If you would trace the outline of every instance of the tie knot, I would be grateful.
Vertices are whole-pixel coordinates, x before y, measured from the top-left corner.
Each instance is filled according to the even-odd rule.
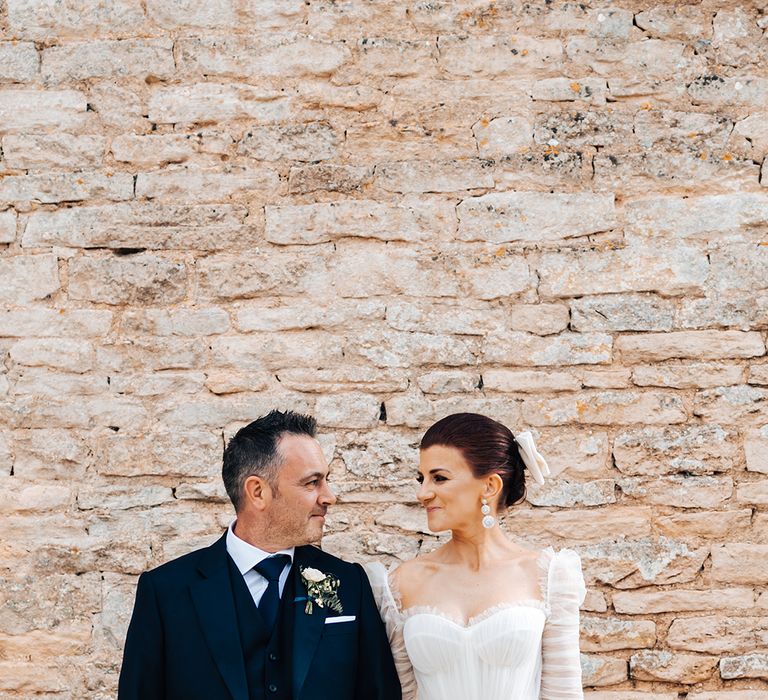
[[[269,581],[278,581],[281,573],[286,565],[290,562],[290,556],[285,554],[277,554],[266,558],[261,561],[253,568],[260,574]]]

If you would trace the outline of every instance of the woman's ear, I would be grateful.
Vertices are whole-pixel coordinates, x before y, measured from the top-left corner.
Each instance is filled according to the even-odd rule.
[[[483,493],[483,497],[490,501],[496,499],[501,494],[503,487],[503,481],[499,474],[494,473],[487,477]]]

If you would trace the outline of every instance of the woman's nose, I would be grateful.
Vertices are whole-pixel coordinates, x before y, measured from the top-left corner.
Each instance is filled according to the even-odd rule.
[[[417,494],[417,499],[421,504],[425,503],[431,499],[433,495],[431,487],[426,482],[422,482],[419,487]]]

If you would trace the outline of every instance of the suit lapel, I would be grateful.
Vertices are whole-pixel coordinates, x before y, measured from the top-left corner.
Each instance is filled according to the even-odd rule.
[[[227,561],[226,534],[207,550],[205,559],[201,562],[198,568],[203,578],[191,585],[190,591],[205,639],[222,677],[234,700],[248,700],[247,681],[242,651],[239,640],[238,628]]]
[[[311,566],[314,558],[312,547],[298,547],[295,551],[295,564],[293,568],[295,598],[294,602],[293,657],[292,682],[293,699],[297,700],[306,678],[321,637],[328,612],[328,608],[321,608],[314,604],[310,615],[305,612],[305,608],[307,601],[307,589],[299,571],[304,566]]]

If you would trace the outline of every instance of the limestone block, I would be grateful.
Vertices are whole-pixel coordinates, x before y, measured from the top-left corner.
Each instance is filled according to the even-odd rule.
[[[768,691],[753,690],[734,690],[726,691],[720,690],[712,692],[697,692],[689,694],[689,700],[768,700]],[[723,667],[721,660],[721,671]]]
[[[569,102],[577,101],[595,105],[604,105],[608,88],[606,81],[602,79],[589,77],[576,79],[564,77],[554,77],[536,81],[531,88],[531,96],[534,101]]]
[[[92,109],[98,113],[98,119],[100,123],[119,132],[130,130],[136,133],[144,133],[152,129],[153,125],[148,118],[147,99],[147,94],[140,85],[106,79],[89,81],[88,102]]]
[[[329,76],[338,70],[350,57],[350,50],[344,44],[321,41],[310,37],[272,32],[268,34],[242,35],[227,34],[223,35],[200,34],[177,41],[178,65],[185,73],[238,78],[314,76]]]
[[[270,123],[286,119],[289,115],[290,101],[283,92],[257,87],[242,83],[213,83],[205,82],[191,85],[159,87],[150,94],[148,118],[155,123],[173,123],[218,122],[230,119],[248,119],[260,123]]]
[[[551,370],[488,369],[482,373],[483,387],[486,391],[494,391],[514,393],[536,393],[554,391],[574,391],[581,388],[581,383],[577,375],[571,372]]]
[[[0,288],[0,301],[9,304],[22,304],[32,301],[45,299],[60,289],[60,280],[56,255],[42,254],[40,255],[19,255],[0,259],[0,279],[4,280]]]
[[[612,593],[612,603],[616,612],[626,614],[640,614],[645,615],[672,612],[690,612],[729,609],[740,610],[751,610],[754,606],[754,594],[752,588],[740,587],[731,587],[706,590],[683,589],[662,591],[620,591]]]
[[[510,328],[515,331],[523,331],[540,335],[550,335],[565,330],[569,325],[570,320],[568,307],[563,304],[556,304],[538,303],[536,304],[517,304],[510,307],[507,322]]]
[[[269,376],[265,373],[258,374],[251,372],[234,372],[228,369],[206,371],[204,385],[211,393],[219,395],[243,392],[256,392],[266,389],[269,383]]]
[[[764,480],[737,484],[736,493],[736,500],[741,503],[745,503],[757,505],[768,505],[768,481]]]
[[[744,385],[738,385],[727,387],[718,387],[697,392],[694,402],[694,415],[702,417],[704,421],[718,422],[730,424],[754,421],[765,423],[766,414],[768,406],[768,390],[760,389]]]
[[[552,240],[582,236],[609,230],[616,225],[613,195],[595,195],[587,193],[569,194],[559,194],[531,192],[506,192],[489,194],[463,200],[457,208],[459,220],[459,240],[500,243],[515,241]]]
[[[210,344],[214,366],[221,367],[232,367],[243,370],[275,370],[284,368],[333,366],[343,361],[344,355],[342,351],[343,343],[342,337],[323,331],[308,330],[294,333],[269,334],[263,333],[240,336],[218,336],[212,339]]]
[[[40,396],[60,397],[65,395],[78,396],[96,396],[105,394],[111,388],[106,374],[72,374],[40,367],[28,368],[18,365],[13,373],[13,388],[16,395],[34,394]]]
[[[0,212],[0,244],[5,243],[13,243],[16,237],[16,232],[17,216],[15,211],[11,210]]]
[[[541,337],[519,332],[511,332],[493,329],[486,336],[483,348],[484,362],[523,366],[576,365],[581,364],[607,364],[611,362],[612,352],[612,339],[609,335],[598,333],[563,333],[556,336]]]
[[[749,383],[759,385],[768,385],[768,363],[766,364],[751,364],[749,368]]]
[[[191,198],[198,202],[217,201],[239,194],[243,195],[261,192],[272,192],[278,188],[280,180],[277,171],[267,168],[261,168],[254,170],[243,168],[233,168],[225,171],[190,167],[176,167],[163,170],[138,174],[136,182],[136,196],[141,198],[169,200],[173,202]]]
[[[112,139],[110,149],[115,160],[119,162],[125,162],[145,167],[155,165],[165,165],[171,163],[182,163],[193,157],[199,150],[198,145],[190,134],[152,134],[146,135],[122,134]]]
[[[538,270],[541,279],[540,292],[543,298],[578,296],[594,294],[629,292],[659,292],[666,295],[673,295],[699,292],[703,290],[709,271],[709,266],[706,256],[699,249],[684,245],[660,244],[656,246],[628,247],[617,250],[549,253],[542,255]]]
[[[451,367],[474,365],[478,347],[470,340],[443,335],[437,335],[415,332],[380,331],[376,328],[364,331],[347,341],[344,352],[346,357],[357,357],[366,359],[378,367],[389,368],[408,368],[426,365],[443,365]]]
[[[1,131],[5,133],[17,131],[28,131],[41,128],[54,127],[58,129],[76,130],[85,124],[87,103],[85,94],[75,90],[65,90],[3,89],[0,93],[0,117]]]
[[[69,485],[48,483],[32,484],[22,481],[16,484],[17,480],[9,481],[10,478],[3,478],[3,488],[0,497],[0,510],[4,515],[40,512],[52,512],[58,510],[67,510],[71,505],[73,493]]]
[[[765,639],[768,632],[768,617],[726,617],[719,614],[692,618],[677,618],[673,620],[668,632],[667,643],[673,649],[702,652],[711,654],[742,653],[765,646]],[[724,600],[719,607],[723,607]]]
[[[427,524],[426,511],[420,506],[415,507],[402,504],[396,504],[389,507],[380,514],[375,517],[375,523],[380,526],[393,527],[410,532],[426,534],[430,534]]]
[[[720,661],[720,674],[723,679],[749,678],[768,679],[768,654],[762,653],[752,653],[741,656],[723,657]],[[758,696],[752,695],[750,699],[758,700]],[[755,691],[748,691],[752,693]]]
[[[672,196],[639,198],[628,201],[625,205],[625,214],[628,230],[640,236],[669,236],[680,238],[701,237],[707,239],[709,234],[718,235],[744,228],[765,225],[768,221],[768,194],[745,192],[736,192],[725,194],[696,196],[685,198]]]
[[[288,177],[288,189],[291,194],[303,194],[318,191],[327,191],[347,193],[358,192],[371,183],[373,178],[373,168],[362,166],[337,165],[328,163],[310,164],[291,168]]]
[[[412,394],[400,395],[386,401],[387,424],[395,426],[404,425],[411,428],[424,429],[441,418],[459,412],[472,412],[488,415],[510,427],[520,423],[520,413],[519,402],[505,398],[485,398],[462,396],[440,399],[430,402],[420,394]]]
[[[634,140],[632,120],[620,113],[616,114],[593,111],[576,111],[574,112],[561,112],[548,115],[541,115],[537,120],[534,133],[535,142],[542,146],[549,146],[552,151],[563,149],[584,148],[590,146],[603,147],[615,144],[630,145]]]
[[[93,199],[105,199],[115,201],[123,201],[133,197],[133,177],[128,173],[117,173],[89,172],[67,173],[54,171],[40,174],[9,176],[0,180],[0,199],[12,202],[34,202],[49,203],[72,202]]]
[[[100,508],[111,510],[120,510],[137,507],[149,507],[173,500],[172,488],[157,486],[124,486],[96,487],[86,486],[79,489],[77,497],[78,508],[82,510],[89,510]]]
[[[226,332],[230,326],[228,313],[223,309],[216,307],[206,308],[144,309],[129,309],[124,312],[121,319],[121,332],[131,335],[174,336],[195,337],[221,334]]]
[[[35,80],[39,69],[39,58],[34,43],[30,42],[23,42],[12,41],[8,42],[0,42],[0,81],[20,83]]]
[[[756,289],[765,289],[768,284],[766,274],[768,270],[768,247],[745,243],[735,243],[713,251],[711,255],[711,283],[713,288],[722,292],[742,290],[752,292]]]
[[[533,425],[561,425],[571,423],[607,425],[618,424],[668,424],[683,423],[687,420],[687,416],[684,403],[679,395],[667,392],[642,392],[620,391],[595,391],[583,392],[579,395],[548,399],[525,399],[523,406],[523,412],[526,420]]]
[[[208,345],[204,339],[193,339],[166,337],[144,338],[135,336],[129,339],[111,341],[96,348],[96,365],[99,369],[126,375],[125,387],[131,384],[130,374],[134,374],[139,378],[143,372],[157,370],[174,370],[195,369],[201,367],[207,359]],[[114,379],[119,383],[120,377]]]
[[[768,292],[762,291],[753,293],[734,292],[712,297],[683,299],[678,310],[676,322],[678,327],[695,329],[700,328],[715,327],[737,329],[747,331],[768,326]]]
[[[609,617],[582,616],[581,621],[580,650],[587,652],[593,652],[612,651],[622,649],[641,649],[653,647],[657,639],[656,630],[656,624],[650,620],[626,620]]]
[[[514,532],[528,537],[533,536],[543,542],[559,541],[584,543],[601,541],[608,538],[635,537],[647,537],[651,536],[650,518],[651,512],[649,508],[619,508],[605,508],[600,511],[600,517],[595,517],[595,511],[578,509],[557,511],[549,511],[537,509],[525,510],[517,508],[510,512],[508,519]]]
[[[180,500],[193,500],[217,503],[228,503],[229,499],[222,483],[219,480],[209,483],[180,484],[175,490],[175,497]]]
[[[557,481],[539,485],[530,481],[527,486],[526,500],[535,506],[553,506],[557,507],[590,506],[604,505],[616,502],[615,483],[612,479],[604,479],[587,482],[574,482],[561,479]]]
[[[768,424],[759,428],[748,431],[745,436],[744,449],[746,460],[746,467],[748,471],[768,474]]]
[[[386,162],[376,166],[374,172],[374,180],[377,185],[388,192],[405,193],[458,192],[468,190],[493,188],[495,183],[490,161],[472,158],[444,161],[402,161]]]
[[[0,433],[0,474],[4,475],[10,475],[11,471],[14,470],[14,454],[12,446],[11,435],[10,431],[2,430]]]
[[[626,495],[654,504],[674,506],[680,508],[716,508],[733,496],[733,481],[730,477],[690,476],[684,474],[657,478],[649,480],[638,477],[627,477],[617,480],[617,484]]]
[[[622,658],[611,657],[604,655],[595,655],[581,654],[582,683],[587,686],[596,687],[613,685],[624,682],[627,678],[628,673],[626,660]]]
[[[71,372],[82,373],[89,371],[93,366],[94,352],[91,342],[73,339],[48,338],[44,339],[20,339],[10,347],[10,357],[16,364],[36,367],[49,367]]]
[[[170,78],[175,72],[172,41],[168,39],[126,39],[114,41],[110,40],[77,42],[71,42],[43,49],[42,54],[41,73],[46,84],[55,84],[61,82],[91,78],[110,78],[117,79],[129,77],[160,79]]]
[[[736,123],[733,129],[733,137],[743,139],[740,143],[741,147],[751,154],[755,158],[759,158],[768,154],[768,125],[765,112],[750,113],[750,115]]]
[[[689,388],[709,388],[720,386],[743,384],[744,378],[744,368],[739,365],[729,365],[716,363],[690,362],[692,363],[638,366],[632,370],[632,382],[639,386],[651,386],[682,389]]]
[[[2,143],[4,158],[7,165],[12,168],[25,169],[46,169],[50,168],[75,169],[97,167],[102,163],[106,141],[104,137],[89,135],[57,134],[11,134],[4,137]]]
[[[717,667],[718,661],[716,657],[674,653],[664,650],[644,650],[632,655],[630,659],[630,673],[631,677],[638,680],[671,682],[675,683],[692,684],[705,681],[712,677]]]
[[[161,372],[138,373],[129,375],[123,374],[109,378],[109,387],[117,393],[144,397],[160,397],[167,396],[173,393],[181,394],[198,394],[206,384],[206,375],[201,372],[191,372],[166,370]]]
[[[716,540],[729,539],[737,533],[743,533],[750,527],[752,514],[750,509],[729,511],[708,511],[693,513],[683,513],[667,516],[658,517],[655,524],[659,532],[666,536],[684,540]]]
[[[652,36],[664,38],[691,40],[711,38],[712,34],[711,12],[703,12],[701,7],[685,5],[676,8],[665,4],[659,4],[635,15],[635,21],[638,26]]]
[[[674,694],[662,693],[657,693],[642,691],[635,691],[624,690],[615,692],[607,691],[599,691],[585,692],[584,697],[588,700],[678,700]]]
[[[70,682],[61,665],[56,663],[42,664],[38,661],[33,662],[19,661],[0,661],[0,691],[16,694],[35,695],[43,693],[62,693],[70,690]]]
[[[641,146],[648,149],[660,143],[671,146],[694,145],[701,149],[725,148],[732,126],[731,121],[722,116],[698,112],[688,112],[663,109],[665,110],[642,110],[636,113],[634,119],[634,132]],[[640,201],[658,201],[664,206],[671,205],[673,210],[676,202],[681,203],[679,197],[641,197]],[[629,203],[634,214],[644,215],[632,199]],[[706,203],[711,201],[708,196],[691,198]],[[675,220],[680,224],[681,229],[685,230],[687,222]],[[698,213],[695,209],[690,213],[694,218],[698,218]],[[652,220],[654,216],[652,212],[646,212]],[[665,212],[660,212],[663,221]]]
[[[658,476],[680,472],[702,475],[731,470],[739,459],[734,434],[717,425],[708,424],[680,427],[651,427],[621,431],[615,437],[613,451],[614,465],[624,474],[632,476]]]
[[[114,539],[114,535],[102,538],[82,536],[76,538],[60,537],[54,542],[42,545],[35,552],[33,560],[38,575],[46,575],[53,571],[69,574],[93,571],[139,574],[149,568],[152,553],[147,540],[138,538],[133,539]]]
[[[164,204],[152,202],[133,202],[97,206],[77,207],[31,213],[27,219],[21,243],[26,247],[37,247],[47,245],[59,245],[84,248],[199,249],[206,250],[237,247],[251,243],[258,237],[259,230],[255,222],[243,225],[249,213],[244,206],[231,204],[199,205]]]
[[[399,479],[415,479],[419,437],[388,428],[384,430],[373,430],[362,433],[351,432],[339,445],[339,454],[348,473],[361,478],[377,481],[395,482]],[[415,480],[409,485],[414,495],[417,487]],[[348,502],[353,496],[346,494],[343,499]],[[391,497],[386,501],[391,502]]]
[[[354,66],[350,66],[350,73],[374,76],[391,76],[401,78],[412,76],[426,77],[436,73],[435,44],[433,40],[405,39],[382,37],[365,37],[357,40]]]
[[[108,431],[98,437],[95,450],[97,472],[104,476],[149,476],[154,475],[218,479],[221,456],[223,448],[221,437],[213,432],[193,429],[178,431],[153,431],[146,435],[128,436]]]
[[[460,304],[447,300],[436,303],[429,299],[416,299],[406,301],[394,300],[386,304],[386,321],[389,326],[400,331],[412,331],[442,334],[455,334],[475,336],[484,336],[490,328],[503,325],[506,315],[495,306],[487,304],[473,304],[468,300],[462,299]]]
[[[9,0],[6,4],[8,15],[8,22],[14,36],[44,41],[56,38],[81,38],[86,35],[117,34],[128,35],[144,29],[146,20],[140,0],[114,0],[107,4],[97,0],[78,0],[77,4],[60,2],[56,0]]]
[[[611,469],[611,451],[608,433],[599,430],[585,429],[570,430],[557,428],[555,429],[543,429],[537,441],[544,453],[553,474],[557,475],[564,473],[575,478],[613,476]]]
[[[318,121],[295,125],[258,126],[249,130],[238,144],[237,153],[261,161],[291,160],[296,161],[319,161],[333,158],[337,153],[341,139],[329,122]]]
[[[485,300],[506,299],[531,289],[535,283],[535,279],[524,257],[509,254],[501,255],[499,253],[474,256],[471,261],[463,260],[458,255],[456,270],[466,288],[466,294],[472,298]],[[521,306],[515,306],[510,310],[514,314]],[[524,317],[520,325],[534,325],[533,323],[527,324]]]
[[[333,428],[358,429],[374,428],[378,425],[381,406],[381,400],[375,396],[358,392],[348,392],[344,393],[318,397],[315,407],[315,415],[320,425]]]
[[[721,77],[717,75],[708,75],[702,74],[691,83],[688,88],[688,94],[694,105],[704,105],[713,109],[717,108],[742,106],[759,109],[763,109],[768,99],[768,79],[752,75],[741,75],[737,77]]]
[[[470,130],[449,125],[438,134],[423,126],[422,121],[414,118],[412,122],[382,122],[371,119],[359,124],[351,124],[347,130],[343,151],[349,157],[356,160],[369,159],[378,162],[391,160],[393,153],[404,159],[426,159],[438,157],[444,160],[460,157],[467,158],[476,157],[478,153],[477,146]],[[375,98],[371,97],[367,99],[357,98],[367,110],[376,106],[371,104]]]
[[[282,385],[293,390],[311,393],[321,393],[354,390],[388,393],[405,391],[410,383],[406,370],[392,369],[383,369],[365,366],[352,366],[346,363],[339,367],[331,369],[299,368],[289,368],[279,371],[278,378]]]
[[[713,580],[725,582],[729,584],[753,584],[762,585],[768,576],[768,545],[744,544],[734,542],[712,547],[712,568],[711,572]]]
[[[425,394],[471,393],[479,389],[480,382],[480,374],[459,370],[435,370],[419,375],[416,381],[419,388]]]
[[[444,240],[452,236],[456,227],[455,209],[451,204],[421,198],[417,200],[407,200],[395,205],[366,200],[358,200],[290,206],[266,206],[266,240],[280,245],[321,243],[347,237],[374,238],[386,241],[391,240],[414,242]]]
[[[384,301],[374,300],[349,301],[336,299],[332,305],[320,304],[315,300],[307,300],[297,299],[276,307],[273,301],[260,302],[253,301],[239,307],[236,313],[236,325],[239,331],[281,331],[320,328],[346,327],[354,321],[372,322],[383,319],[386,308]]]
[[[669,331],[673,329],[676,305],[673,300],[650,294],[608,294],[574,299],[570,303],[572,329],[580,331],[602,331],[606,332],[623,331]]]
[[[190,27],[209,29],[235,28],[252,24],[262,29],[280,28],[297,24],[302,25],[306,8],[301,0],[267,0],[258,3],[243,5],[232,0],[217,0],[213,3],[209,0],[150,0],[147,4],[147,14],[154,23],[167,29]]]
[[[619,389],[628,388],[630,384],[631,371],[629,369],[619,368],[617,369],[586,369],[581,372],[581,383],[584,388]]]
[[[34,630],[24,634],[14,635],[0,634],[0,647],[3,651],[3,658],[10,660],[30,660],[40,663],[57,656],[75,656],[87,654],[92,640],[92,623],[86,620],[77,622],[63,622],[51,630]]]
[[[186,295],[187,270],[184,264],[175,262],[146,253],[117,257],[82,257],[74,259],[70,264],[69,298],[112,304],[139,304],[171,303],[181,301]]]
[[[561,42],[556,39],[540,39],[524,36],[482,35],[459,36],[449,35],[438,36],[438,63],[441,68],[453,75],[469,77],[503,75],[513,75],[523,77],[547,77],[558,70],[563,58],[563,50]]]
[[[484,119],[473,125],[472,131],[477,143],[479,155],[484,158],[494,158],[505,154],[523,150],[533,145],[533,129],[530,120],[524,117],[516,116],[504,116],[490,120]]]
[[[637,538],[596,543],[575,547],[581,557],[585,574],[589,579],[604,583],[622,590],[638,588],[654,585],[689,582],[698,576],[701,567],[709,552],[709,547],[691,549],[683,542],[662,537],[657,540],[650,538]]]
[[[200,260],[197,265],[199,298],[206,301],[218,301],[234,299],[246,299],[277,294],[291,297],[311,294],[321,299],[329,288],[328,274],[324,257],[328,251],[313,249],[311,256],[294,252],[286,253],[256,249],[247,256],[236,256],[229,254],[210,255]]]

